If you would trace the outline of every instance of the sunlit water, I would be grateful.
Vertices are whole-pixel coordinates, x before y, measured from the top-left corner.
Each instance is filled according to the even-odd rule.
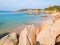
[[[41,20],[40,16],[46,14],[44,13],[39,13],[39,15],[29,15],[28,12],[1,12],[0,15],[0,30],[4,30],[9,28],[10,29],[18,24],[20,25],[21,24],[26,24],[24,23],[28,24],[26,23],[31,23],[35,21],[40,19]]]

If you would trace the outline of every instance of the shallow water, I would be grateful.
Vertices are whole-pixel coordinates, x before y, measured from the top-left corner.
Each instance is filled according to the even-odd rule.
[[[40,16],[44,15],[46,13],[39,13],[39,15],[29,15],[28,12],[0,12],[0,31],[3,30],[5,30],[10,29],[19,24],[19,25],[24,24],[32,23],[33,22],[37,20],[41,20]]]

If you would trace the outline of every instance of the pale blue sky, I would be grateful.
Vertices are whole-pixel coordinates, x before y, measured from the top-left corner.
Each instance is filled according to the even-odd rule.
[[[26,8],[43,8],[49,6],[50,4],[59,5],[60,5],[60,0],[0,0],[0,10],[16,10]]]

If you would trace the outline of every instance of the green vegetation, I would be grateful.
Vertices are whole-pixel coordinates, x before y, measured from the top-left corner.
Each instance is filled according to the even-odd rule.
[[[22,10],[17,10],[17,12],[23,12],[29,10],[27,9],[20,9]]]
[[[16,10],[16,12],[25,12],[29,10],[36,10],[40,11],[42,9],[19,9],[21,10]]]
[[[49,7],[45,8],[42,10],[51,11],[60,11],[60,6],[51,6]],[[20,9],[21,10],[16,10],[16,12],[25,12],[29,10],[36,11],[38,10],[39,12],[43,9]]]
[[[45,8],[45,10],[52,11],[57,10],[55,11],[60,11],[60,6],[55,6],[51,7]]]

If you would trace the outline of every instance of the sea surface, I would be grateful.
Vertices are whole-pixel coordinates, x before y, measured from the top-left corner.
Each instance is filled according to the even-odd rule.
[[[37,20],[41,20],[40,16],[45,15],[45,13],[40,13],[37,15],[33,15],[35,14],[29,15],[29,13],[27,12],[0,12],[0,31],[3,30],[11,29],[12,28],[17,25],[26,24],[31,23]]]

